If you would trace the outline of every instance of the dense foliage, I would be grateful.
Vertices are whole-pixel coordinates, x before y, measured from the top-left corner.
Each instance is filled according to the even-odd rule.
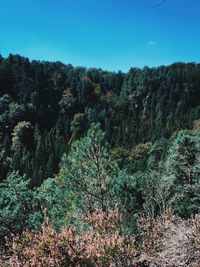
[[[191,64],[178,63],[165,67],[137,69],[133,68],[127,73],[114,73],[97,69],[76,68],[57,62],[53,63],[32,61],[19,56],[11,55],[7,58],[0,57],[0,187],[0,236],[5,266],[7,254],[12,266],[168,266],[185,266],[186,258],[191,266],[198,266],[199,244],[199,216],[191,220],[191,227],[188,226],[188,219],[195,214],[200,214],[200,64]],[[177,242],[182,242],[183,246],[196,250],[193,259],[190,251],[185,250],[183,257],[178,258],[180,251]],[[173,231],[182,232],[182,237],[173,235]],[[179,260],[175,265],[172,262],[175,258]],[[175,257],[170,259],[169,253]]]
[[[67,152],[72,141],[82,136],[88,128],[91,122],[100,122],[108,141],[112,148],[123,148],[132,149],[136,144],[154,141],[162,137],[169,138],[174,131],[178,129],[191,127],[193,120],[198,119],[200,114],[199,100],[200,96],[199,88],[200,84],[200,65],[192,63],[188,64],[178,63],[166,67],[150,68],[146,67],[142,69],[133,68],[126,74],[120,72],[114,73],[97,69],[88,69],[81,67],[74,68],[70,65],[65,65],[59,62],[52,63],[48,62],[31,61],[17,55],[11,55],[7,58],[0,57],[0,128],[1,132],[0,141],[1,150],[0,157],[0,180],[4,179],[10,171],[18,170],[23,176],[24,172],[31,180],[32,185],[40,185],[45,178],[51,177],[58,172],[60,160],[63,152]]]

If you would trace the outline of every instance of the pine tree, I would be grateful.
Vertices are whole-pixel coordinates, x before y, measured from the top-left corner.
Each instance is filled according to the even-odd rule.
[[[79,197],[82,202],[82,207],[84,207],[88,210],[91,211],[97,208],[99,208],[105,212],[113,203],[112,194],[112,185],[119,172],[119,170],[115,163],[111,161],[110,157],[109,157],[107,145],[105,141],[105,135],[100,128],[99,124],[92,124],[91,128],[88,131],[86,136],[80,140],[72,144],[71,150],[69,154],[65,154],[62,159],[61,168],[61,173],[65,182],[66,186],[72,190]]]

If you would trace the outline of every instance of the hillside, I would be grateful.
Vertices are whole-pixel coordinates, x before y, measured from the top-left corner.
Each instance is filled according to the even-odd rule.
[[[49,62],[31,61],[17,55],[11,55],[7,58],[0,57],[0,127],[1,131],[0,142],[1,149],[0,160],[0,179],[3,180],[10,171],[19,170],[20,174],[27,174],[31,179],[32,185],[37,186],[45,179],[58,173],[59,165],[62,154],[68,150],[71,142],[83,136],[92,122],[100,122],[102,128],[106,134],[106,138],[112,148],[123,148],[129,150],[140,143],[154,142],[162,137],[169,138],[175,131],[180,129],[191,128],[193,121],[200,117],[200,64],[190,63],[191,64],[178,63],[168,66],[161,66],[157,68],[147,68],[141,69],[133,68],[127,73],[114,73],[97,69],[87,69],[83,67],[74,67],[70,65],[65,65],[59,62]]]
[[[59,63],[32,61],[17,55],[11,55],[7,58],[0,58],[0,180],[0,265],[11,267],[50,267],[190,267],[198,267],[200,263],[200,64],[190,63],[177,63],[156,68],[130,69],[129,73],[116,73],[95,69],[88,69]]]

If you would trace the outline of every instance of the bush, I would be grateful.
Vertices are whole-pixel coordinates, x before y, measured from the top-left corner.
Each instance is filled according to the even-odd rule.
[[[88,266],[94,267],[119,266],[136,266],[137,263],[136,256],[137,251],[135,247],[135,240],[133,236],[122,236],[120,229],[122,222],[122,218],[118,211],[103,212],[98,210],[84,218],[84,220],[87,225],[88,229],[85,233],[78,235],[75,228],[64,228],[59,234],[52,228],[47,219],[43,225],[41,232],[31,231],[25,231],[21,237],[18,236],[14,238],[13,247],[13,255],[11,258],[11,265],[18,267],[22,266],[53,267],[65,266],[69,267]]]
[[[142,253],[140,258],[143,262],[147,262],[149,267],[155,267],[159,266],[166,267],[200,267],[200,217],[198,214],[195,218],[188,220],[183,220],[179,217],[173,214],[169,209],[164,215],[156,217],[156,220],[152,220],[150,217],[142,219],[140,223],[143,229],[143,234]]]

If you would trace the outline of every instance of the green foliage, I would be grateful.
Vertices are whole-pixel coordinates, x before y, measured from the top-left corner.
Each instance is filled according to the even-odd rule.
[[[166,212],[166,210],[170,207],[171,201],[171,197],[173,196],[174,182],[173,178],[169,176],[163,171],[164,172],[160,172],[157,170],[152,170],[145,173],[141,173],[139,177],[140,179],[140,188],[142,196],[144,200],[143,209],[144,207],[144,212],[145,212],[153,218],[154,218],[159,214],[161,215]]]
[[[33,133],[33,129],[30,122],[23,121],[21,122],[20,122],[16,125],[12,134],[12,146],[15,151],[19,150],[21,146],[31,148],[31,142],[30,142],[32,138]]]
[[[34,192],[30,188],[30,180],[26,179],[25,176],[21,177],[18,172],[14,172],[9,174],[7,178],[0,185],[0,224],[1,238],[6,235],[14,234],[18,233],[22,233],[23,230],[27,228],[37,227],[37,225],[41,220],[41,216],[39,212],[36,212],[36,204],[34,200]],[[4,241],[1,239],[2,243]]]
[[[37,200],[42,208],[47,210],[49,218],[50,218],[52,224],[56,230],[61,230],[59,229],[63,226],[69,226],[73,224],[77,226],[78,222],[74,220],[77,218],[76,217],[75,214],[76,210],[73,206],[74,200],[71,195],[69,191],[68,185],[64,183],[64,181],[58,177],[57,177],[53,179],[49,178],[42,183],[40,187],[37,188],[36,193]]]
[[[47,62],[30,61],[23,57],[10,55],[9,58],[0,58],[0,82],[1,86],[0,103],[0,174],[1,218],[6,218],[2,226],[2,233],[11,232],[21,232],[24,227],[35,227],[42,218],[41,207],[46,208],[52,225],[58,230],[64,225],[77,225],[82,231],[81,216],[98,208],[105,211],[117,205],[125,218],[125,225],[130,231],[135,230],[135,222],[141,211],[150,214],[152,219],[171,207],[184,218],[199,211],[200,143],[199,121],[200,115],[199,94],[200,80],[200,64],[188,64],[178,63],[165,67],[136,69],[132,67],[128,73],[114,73],[97,69],[76,68],[57,62],[53,63]],[[19,188],[20,202],[13,192],[14,188]],[[26,180],[24,174],[31,179]],[[191,130],[194,121],[195,127]]]
[[[112,149],[120,148],[126,150],[130,153],[127,159],[130,163],[128,169],[133,172],[146,168],[148,148],[143,151],[139,144],[153,143],[162,137],[168,139],[174,131],[191,127],[194,120],[198,120],[200,115],[199,97],[200,75],[200,64],[188,63],[189,64],[177,63],[170,66],[154,68],[143,67],[143,69],[131,68],[128,73],[114,73],[97,69],[88,69],[81,67],[75,68],[71,65],[65,65],[59,62],[47,62],[31,61],[18,55],[9,55],[8,58],[1,57],[0,64],[0,82],[1,86],[0,101],[0,147],[4,154],[0,158],[0,176],[1,182],[12,170],[19,170],[21,174],[25,173],[31,180],[33,187],[41,184],[43,180],[58,173],[60,160],[64,151],[68,151],[67,145],[79,138],[84,136],[91,122],[100,123],[106,135],[106,139]],[[17,135],[17,128],[24,136],[18,139],[16,146],[12,143],[13,133]],[[142,153],[138,153],[137,160],[132,160],[140,146]],[[22,122],[30,123],[28,127],[23,126]]]
[[[82,134],[86,128],[86,119],[84,114],[82,113],[77,113],[79,114],[75,114],[71,124],[71,127],[70,127],[72,134],[72,138],[76,138],[74,139],[80,138]]]
[[[107,210],[109,207],[113,206],[112,185],[119,172],[119,170],[115,162],[112,162],[108,154],[107,145],[105,141],[105,135],[100,128],[99,124],[93,124],[88,131],[86,136],[80,140],[73,143],[69,154],[65,154],[62,159],[61,168],[61,174],[65,182],[67,187],[76,195],[80,202],[81,208],[84,210],[91,211],[97,208],[99,208],[103,211]]]
[[[193,184],[195,183],[199,183],[200,171],[200,136],[198,132],[196,135],[192,135],[192,134],[186,131],[180,131],[177,136],[173,142],[170,149],[169,150],[166,163],[169,170],[175,177],[176,181],[182,184],[185,183]]]
[[[135,232],[137,228],[137,220],[140,213],[143,209],[143,204],[144,200],[143,200],[140,188],[141,188],[140,181],[137,174],[133,175],[128,175],[126,171],[125,170],[121,170],[114,184],[115,199],[120,210],[124,217],[124,221],[123,228],[124,231],[129,233],[131,232]]]
[[[187,184],[183,184],[185,185],[177,186],[174,196],[172,198],[172,205],[171,205],[175,212],[179,214],[181,217],[188,218],[193,214],[199,214],[200,212],[200,185],[198,184],[193,185]]]
[[[163,164],[165,161],[165,157],[168,150],[169,141],[167,139],[161,138],[161,139],[156,141],[151,148],[148,153],[148,168],[153,169],[158,169],[165,168],[165,166],[163,166]]]
[[[70,89],[66,89],[63,93],[62,98],[59,103],[61,109],[61,113],[64,114],[68,112],[72,111],[73,106],[74,107],[76,99],[75,99],[70,91]]]

